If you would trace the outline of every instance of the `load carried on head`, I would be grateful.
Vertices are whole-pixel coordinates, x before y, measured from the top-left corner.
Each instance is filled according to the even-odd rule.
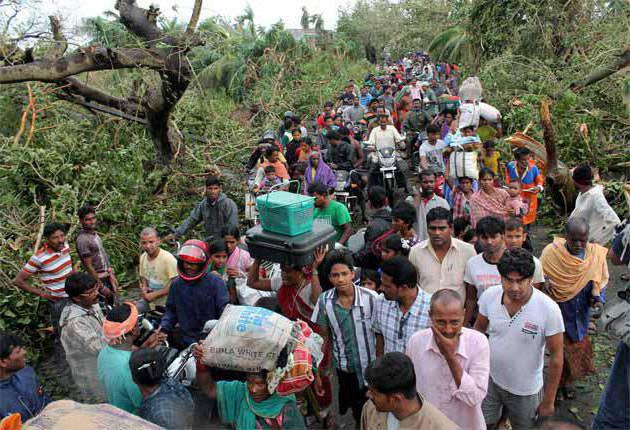
[[[203,343],[203,364],[211,367],[248,372],[268,371],[267,380],[271,392],[276,391],[281,395],[287,395],[304,389],[314,380],[313,366],[317,367],[323,357],[321,337],[313,332],[306,323],[300,321],[294,322],[266,308],[228,305],[216,325]]]
[[[286,265],[299,266],[305,266],[311,263],[314,250],[319,246],[329,244],[334,247],[336,232],[333,226],[314,222],[313,214],[314,208],[314,198],[297,194],[281,191],[257,197],[257,206],[260,214],[261,224],[250,229],[246,234],[246,241],[250,253],[252,257]]]

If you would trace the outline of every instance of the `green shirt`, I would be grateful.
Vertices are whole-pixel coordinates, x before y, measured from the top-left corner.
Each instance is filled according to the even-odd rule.
[[[351,311],[336,303],[334,306],[334,310],[336,319],[339,323],[344,345],[345,353],[349,363],[351,363],[355,373],[361,369],[357,350],[355,344],[356,338]],[[329,327],[330,325],[328,318],[325,312],[319,312],[317,324]],[[335,358],[335,367],[339,368]]]
[[[99,352],[97,368],[99,378],[106,392],[108,402],[114,406],[131,413],[135,413],[140,406],[143,399],[140,391],[138,387],[133,381],[129,364],[131,351],[120,350],[107,346]]]
[[[331,225],[334,227],[337,233],[335,241],[339,241],[344,232],[343,226],[351,221],[350,215],[346,206],[332,199],[326,208],[315,208],[314,215],[315,222]]]

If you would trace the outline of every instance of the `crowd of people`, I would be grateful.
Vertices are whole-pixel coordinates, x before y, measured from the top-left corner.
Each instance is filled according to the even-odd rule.
[[[242,237],[238,205],[222,191],[221,177],[207,177],[204,196],[177,229],[163,237],[150,225],[139,232],[138,291],[122,291],[98,230],[96,208],[84,205],[77,214],[81,229],[70,248],[63,225],[52,221],[43,228],[43,244],[14,278],[15,287],[48,301],[54,334],[72,378],[72,399],[85,403],[105,402],[165,428],[185,429],[220,421],[237,429],[337,428],[341,416],[350,411],[356,427],[367,429],[494,429],[509,423],[512,429],[553,428],[557,402],[572,395],[572,385],[594,371],[591,319],[602,308],[610,280],[607,255],[614,264],[629,264],[629,233],[607,202],[590,166],[580,165],[571,174],[580,194],[562,235],[545,246],[537,259],[529,234],[536,219],[543,178],[531,151],[518,147],[504,163],[494,140],[502,135],[501,121],[460,127],[458,108],[439,102],[458,94],[458,65],[433,61],[424,53],[413,53],[396,63],[379,66],[379,75],[369,74],[360,88],[351,79],[337,100],[327,102],[312,125],[287,111],[278,131],[266,131],[247,164],[254,178],[252,192],[272,192],[275,186],[314,197],[314,221],[334,226],[337,249],[317,248],[308,267],[283,265],[270,271],[262,260],[251,258]],[[242,374],[197,365],[196,386],[188,387],[164,377],[167,362],[154,347],[165,340],[179,349],[204,342],[206,322],[219,319],[228,304],[245,304],[241,291],[259,294],[255,304],[308,324],[323,340],[323,358],[308,389],[295,395],[281,396],[269,389],[266,372]],[[363,141],[377,146],[390,145],[405,153],[411,174],[401,179],[408,195],[393,202],[382,184],[363,177],[367,207],[354,220],[347,205],[335,199],[336,171],[366,168]],[[51,401],[32,367],[26,366],[24,342],[13,334],[0,332],[0,418],[19,412],[23,421],[37,415]],[[610,379],[593,429],[630,429],[628,344],[620,343]],[[449,158],[461,145],[479,154],[478,175],[457,177],[449,172]],[[150,308],[163,309],[158,329],[146,338],[141,336],[142,313]],[[161,243],[186,237],[201,223],[205,240],[187,239],[173,256]],[[354,250],[349,243],[358,234],[363,244]]]

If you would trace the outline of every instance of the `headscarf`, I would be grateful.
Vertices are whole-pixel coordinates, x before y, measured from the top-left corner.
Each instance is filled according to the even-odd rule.
[[[247,387],[246,383],[238,381],[222,381],[217,384],[217,399],[219,412],[223,422],[230,425],[234,425],[236,429],[256,429],[256,416],[263,418],[276,420],[287,403],[296,402],[294,395],[284,396],[279,396],[276,392],[262,402],[255,402],[251,396]],[[278,428],[283,428],[282,423],[278,423]]]
[[[306,188],[308,188],[310,184],[316,182],[320,182],[330,188],[335,188],[337,184],[336,177],[334,173],[330,167],[325,163],[321,157],[321,152],[319,152],[320,156],[319,162],[317,167],[315,171],[315,177],[311,181],[312,167],[311,161],[310,157],[307,163],[307,167],[305,173]],[[313,150],[311,154],[318,152]]]
[[[601,289],[608,283],[609,275],[606,259],[608,249],[593,243],[588,243],[585,251],[584,260],[571,254],[566,247],[566,239],[556,237],[552,243],[546,246],[540,258],[545,276],[549,278],[550,283],[546,292],[555,302],[566,302],[575,297],[591,280],[593,283],[592,296],[599,296]]]
[[[136,326],[138,319],[138,311],[135,305],[131,302],[125,302],[124,304],[128,305],[131,310],[129,317],[124,322],[116,322],[105,319],[103,325],[103,334],[106,342],[110,345],[121,343],[125,335],[131,332]]]

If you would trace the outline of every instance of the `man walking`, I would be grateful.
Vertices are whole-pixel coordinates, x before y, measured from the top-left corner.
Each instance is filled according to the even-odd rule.
[[[88,274],[92,276],[96,281],[100,293],[110,305],[114,303],[115,296],[118,291],[118,282],[111,266],[109,257],[104,247],[101,239],[96,230],[97,220],[96,212],[94,207],[90,205],[79,208],[78,215],[82,228],[76,239],[76,247],[80,258]]]
[[[464,301],[467,294],[464,285],[464,278],[465,268],[468,260],[476,255],[474,246],[452,237],[452,215],[447,209],[440,207],[430,210],[427,216],[429,239],[422,242],[412,247],[409,256],[409,261],[415,266],[418,273],[418,287],[431,294],[441,289],[446,288],[457,291]]]
[[[560,309],[552,299],[533,287],[534,261],[531,254],[522,248],[506,250],[498,265],[503,285],[488,288],[479,301],[479,313],[474,329],[487,334],[490,346],[490,376],[487,397],[483,400],[482,408],[488,429],[494,429],[505,409],[514,430],[529,429],[535,426],[536,417],[549,417],[555,413],[555,399],[562,373],[563,361],[563,338],[564,326]],[[550,351],[547,377],[543,390],[543,369],[546,347]]]
[[[430,313],[431,327],[417,332],[411,337],[405,352],[412,359],[417,377],[417,391],[426,399],[434,405],[450,419],[462,428],[474,430],[485,430],[486,426],[481,407],[482,402],[487,392],[490,363],[490,353],[488,341],[484,335],[474,330],[463,327],[464,317],[464,303],[459,295],[453,290],[443,289],[435,293],[431,298]]]
[[[238,226],[238,209],[235,203],[227,195],[222,192],[222,183],[218,176],[208,176],[205,182],[206,190],[205,197],[200,201],[190,214],[188,218],[176,229],[173,235],[169,235],[165,237],[166,241],[173,238],[176,239],[184,235],[202,221],[205,229],[205,234],[209,237],[216,239],[221,237],[220,233],[223,227],[227,225]]]
[[[429,311],[430,295],[417,287],[417,273],[415,267],[404,257],[398,256],[382,263],[381,268],[381,288],[386,300],[381,300],[377,302],[372,325],[373,329],[376,334],[376,344],[377,356],[392,352],[404,352],[410,337],[419,330],[429,327]]]

